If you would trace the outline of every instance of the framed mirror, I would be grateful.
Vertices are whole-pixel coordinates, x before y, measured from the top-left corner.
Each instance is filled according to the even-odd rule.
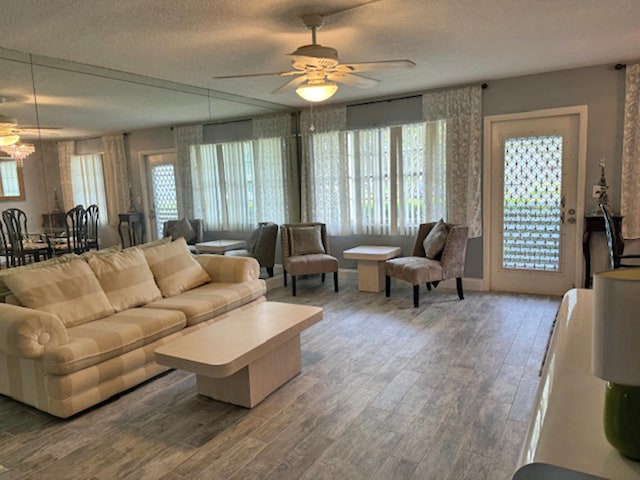
[[[25,200],[25,193],[23,175],[23,169],[22,162],[18,162],[9,156],[0,156],[0,201],[10,201]]]

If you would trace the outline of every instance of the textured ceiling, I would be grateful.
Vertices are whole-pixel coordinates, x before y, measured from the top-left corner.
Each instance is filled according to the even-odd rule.
[[[331,102],[339,103],[419,91],[431,88],[596,64],[623,62],[640,58],[640,0],[378,0],[325,0],[318,2],[283,0],[123,0],[3,0],[3,14],[0,18],[0,48],[36,54],[34,72],[42,123],[65,126],[60,136],[87,135],[155,126],[239,117],[306,105],[292,92],[276,95],[269,93],[285,82],[277,77],[213,81],[214,76],[288,70],[291,64],[285,54],[310,41],[310,33],[298,19],[302,13],[329,14],[318,36],[318,42],[338,49],[342,63],[408,58],[418,65],[412,72],[374,72],[367,75],[382,81],[370,90],[342,86]],[[29,56],[0,50],[0,96],[12,97],[0,109],[0,113],[17,117],[22,125],[36,122],[33,101]],[[93,70],[67,62],[57,62],[42,56],[101,67]],[[163,85],[142,76],[167,81]],[[129,76],[104,69],[137,74]]]

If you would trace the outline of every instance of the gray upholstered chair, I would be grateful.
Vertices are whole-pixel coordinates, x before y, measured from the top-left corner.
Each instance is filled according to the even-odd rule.
[[[292,276],[292,294],[296,297],[296,277],[301,275],[320,274],[323,282],[325,281],[325,273],[334,272],[334,290],[338,293],[338,259],[330,255],[329,245],[326,230],[326,225],[322,223],[301,223],[299,224],[284,224],[280,226],[281,236],[282,258],[284,273],[284,285],[287,286],[287,272]]]
[[[190,239],[186,239],[189,249],[193,254],[197,253],[195,247],[196,243],[202,243],[204,240],[204,229],[203,220],[199,219],[189,219],[189,222],[194,232],[194,236]],[[174,238],[171,234],[172,229],[182,221],[180,220],[170,220],[164,222],[163,227],[163,237],[167,237],[171,236],[173,241],[174,240],[179,237]]]
[[[224,255],[231,256],[241,256],[252,257],[259,261],[260,266],[265,268],[269,277],[274,277],[275,252],[278,229],[278,225],[271,222],[260,222],[258,228],[252,232],[247,242],[247,249],[242,249],[227,251]]]
[[[448,232],[441,254],[433,259],[426,257],[423,242],[431,230],[435,227],[437,222],[420,224],[412,256],[390,259],[385,262],[385,296],[390,297],[390,284],[391,277],[402,279],[413,285],[413,295],[414,307],[419,307],[419,285],[425,283],[428,290],[436,287],[440,281],[451,278],[456,278],[458,296],[460,300],[464,299],[462,284],[466,254],[468,230],[466,226],[447,224]]]

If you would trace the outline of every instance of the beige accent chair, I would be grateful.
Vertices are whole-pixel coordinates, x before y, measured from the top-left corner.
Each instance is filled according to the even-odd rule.
[[[391,277],[402,279],[413,285],[413,297],[414,307],[419,307],[419,285],[425,283],[428,290],[438,285],[440,281],[451,278],[456,278],[457,292],[460,300],[464,299],[462,284],[466,254],[468,227],[451,224],[447,224],[448,234],[441,255],[432,260],[426,257],[423,243],[428,234],[437,222],[420,224],[412,256],[390,259],[385,262],[385,291],[386,297],[390,297],[390,284]]]
[[[275,252],[278,229],[278,225],[271,222],[259,222],[259,227],[252,232],[247,242],[247,249],[230,250],[224,253],[228,256],[241,256],[254,258],[259,261],[260,266],[265,268],[269,277],[274,277]]]
[[[188,219],[195,234],[192,239],[187,239],[187,243],[192,254],[196,254],[197,253],[195,245],[204,241],[204,224],[202,219]],[[163,237],[171,237],[170,232],[173,227],[181,221],[179,220],[168,220],[163,223]]]
[[[287,287],[287,273],[291,274],[292,280],[292,293],[295,297],[297,293],[296,286],[296,277],[302,275],[321,274],[322,283],[325,281],[325,273],[333,272],[334,276],[334,288],[335,292],[339,292],[338,277],[338,259],[330,255],[329,245],[326,230],[326,224],[314,222],[312,223],[286,224],[281,225],[281,236],[282,258],[284,272],[284,286]],[[305,249],[295,249],[300,245],[296,236],[300,229],[315,229],[319,230],[318,249],[306,249],[312,253],[299,253],[305,251]]]

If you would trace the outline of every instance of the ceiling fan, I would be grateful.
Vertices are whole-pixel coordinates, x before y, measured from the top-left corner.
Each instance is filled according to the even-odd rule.
[[[365,63],[340,64],[338,57],[338,53],[336,49],[316,43],[316,31],[324,24],[324,16],[317,14],[308,14],[301,17],[304,24],[312,33],[312,43],[298,47],[295,51],[288,55],[292,57],[292,71],[214,77],[214,79],[246,78],[251,77],[277,75],[282,77],[295,76],[294,78],[271,93],[277,94],[294,89],[299,96],[310,102],[320,102],[326,100],[335,94],[338,89],[338,83],[363,88],[369,88],[379,84],[378,80],[359,75],[360,72],[378,71],[396,69],[405,69],[414,67],[415,63],[410,60],[389,60]]]
[[[0,114],[0,147],[12,145],[20,141],[20,135],[38,134],[40,130],[58,130],[63,127],[27,126],[19,126],[16,119]]]

